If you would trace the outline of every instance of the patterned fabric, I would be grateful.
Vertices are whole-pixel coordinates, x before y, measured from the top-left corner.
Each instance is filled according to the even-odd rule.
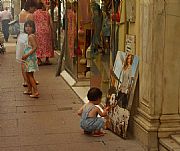
[[[68,27],[68,48],[70,56],[70,57],[74,57],[75,53],[74,55],[74,49],[76,34],[76,29],[77,31],[76,26],[76,14],[73,10],[69,9],[67,11]]]
[[[25,61],[25,72],[34,72],[40,70],[38,69],[37,58],[36,53],[34,53],[28,57]],[[29,46],[24,49],[24,54],[27,54],[32,48]]]
[[[50,25],[50,16],[48,12],[47,11],[43,11],[39,9],[40,10],[35,11],[33,15],[34,16],[34,20],[36,29],[36,39],[38,46],[36,53],[38,58],[54,57],[54,53],[52,41],[52,33]]]
[[[80,124],[81,128],[88,132],[92,132],[96,130],[101,130],[99,129],[103,128],[104,124],[104,120],[100,117],[88,117],[90,111],[94,108],[95,108],[95,105],[92,105],[86,104],[83,109],[83,114],[82,112],[81,120]]]

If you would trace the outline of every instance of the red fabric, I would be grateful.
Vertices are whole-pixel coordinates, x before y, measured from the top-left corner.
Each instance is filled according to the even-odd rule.
[[[115,13],[117,14],[112,13],[112,21],[120,22],[120,12]]]
[[[36,30],[36,39],[38,46],[36,53],[38,58],[40,58],[53,57],[54,55],[53,45],[52,40],[52,33],[50,25],[50,16],[48,12],[46,11],[38,10],[34,12],[33,17],[34,15],[34,19]]]

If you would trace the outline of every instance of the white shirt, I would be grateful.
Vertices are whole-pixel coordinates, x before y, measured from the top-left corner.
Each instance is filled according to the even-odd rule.
[[[1,12],[0,15],[1,20],[6,20],[7,19],[12,20],[12,16],[10,12],[6,10],[5,10]]]

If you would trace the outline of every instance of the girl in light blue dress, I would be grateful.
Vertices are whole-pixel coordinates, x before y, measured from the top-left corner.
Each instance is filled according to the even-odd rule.
[[[25,22],[24,27],[25,33],[29,34],[28,35],[28,42],[24,49],[22,59],[24,63],[25,66],[24,71],[26,74],[27,78],[28,90],[23,93],[26,94],[31,95],[29,96],[33,98],[37,98],[39,97],[39,93],[37,88],[35,79],[34,78],[34,72],[38,71],[39,70],[38,68],[36,52],[37,46],[35,35],[34,36],[35,30],[35,25],[33,21],[29,20]]]

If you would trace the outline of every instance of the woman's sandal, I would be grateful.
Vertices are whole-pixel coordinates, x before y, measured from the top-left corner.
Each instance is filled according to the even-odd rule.
[[[31,95],[33,93],[29,91],[24,91],[23,94],[27,95]]]

